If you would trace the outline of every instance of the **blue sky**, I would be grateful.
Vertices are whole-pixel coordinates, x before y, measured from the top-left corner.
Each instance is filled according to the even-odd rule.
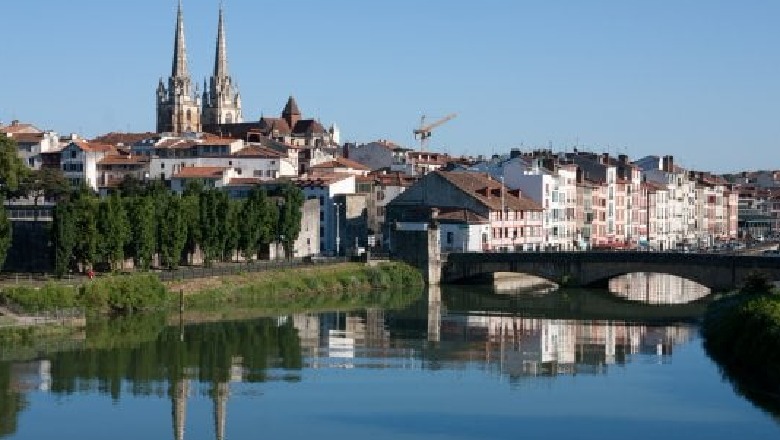
[[[423,113],[432,119],[457,111],[458,117],[434,131],[430,147],[455,154],[490,154],[552,145],[554,150],[587,149],[629,154],[633,159],[649,154],[673,154],[684,167],[721,172],[758,168],[780,168],[780,0],[535,0],[387,0],[308,0],[286,1],[224,0],[230,70],[240,87],[246,120],[279,113],[288,95],[295,95],[304,115],[341,126],[343,140],[363,142],[384,138],[409,146],[416,145],[411,133]],[[176,0],[28,0],[3,2],[3,70],[0,86],[0,121],[26,120],[44,128],[93,136],[111,131],[154,131],[154,93],[158,78],[170,74]],[[199,83],[212,72],[219,0],[183,0],[190,72]]]

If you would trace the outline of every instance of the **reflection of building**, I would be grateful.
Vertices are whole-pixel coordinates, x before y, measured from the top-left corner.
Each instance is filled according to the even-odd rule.
[[[293,325],[298,333],[303,354],[308,360],[308,367],[315,368],[340,367],[352,367],[359,358],[361,362],[374,358],[385,367],[389,366],[385,359],[404,356],[403,350],[391,349],[390,335],[386,328],[384,310],[371,308],[361,312],[335,312],[316,315],[293,315]]]
[[[527,376],[592,373],[603,372],[607,365],[628,363],[630,355],[643,355],[666,356],[671,354],[673,345],[689,341],[693,334],[691,329],[686,327],[653,327],[616,322],[564,320],[499,316],[470,315],[466,316],[447,316],[442,319],[442,341],[452,343],[485,341],[487,345],[473,346],[470,358],[484,357],[490,363],[497,364],[501,372],[514,377]],[[485,351],[481,355],[475,351]]]
[[[616,295],[632,301],[639,301],[650,304],[683,304],[698,300],[710,294],[710,289],[695,282],[679,277],[671,275],[654,273],[633,273],[611,279],[609,283],[609,290]]]

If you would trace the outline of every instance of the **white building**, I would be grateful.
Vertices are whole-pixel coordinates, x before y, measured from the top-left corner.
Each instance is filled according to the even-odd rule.
[[[319,174],[315,176],[306,176],[296,179],[295,183],[303,190],[306,199],[319,199],[320,213],[319,249],[321,254],[328,255],[339,253],[343,254],[345,247],[344,240],[337,236],[336,222],[344,219],[337,219],[338,207],[334,206],[334,196],[341,194],[355,194],[356,185],[355,176],[350,174]]]
[[[83,140],[69,142],[60,152],[60,165],[64,175],[68,179],[72,186],[76,187],[84,183],[96,191],[98,191],[99,182],[98,169],[98,163],[106,157],[110,155],[117,155],[117,151],[113,146],[91,142]]]

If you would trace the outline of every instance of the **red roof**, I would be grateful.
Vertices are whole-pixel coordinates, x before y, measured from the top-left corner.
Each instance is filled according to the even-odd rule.
[[[229,168],[225,167],[182,167],[178,173],[173,176],[173,178],[179,178],[183,179],[190,178],[222,178],[224,173]]]
[[[111,145],[91,142],[84,140],[79,140],[77,141],[73,141],[70,143],[75,145],[82,150],[86,152],[112,152],[117,150]]]

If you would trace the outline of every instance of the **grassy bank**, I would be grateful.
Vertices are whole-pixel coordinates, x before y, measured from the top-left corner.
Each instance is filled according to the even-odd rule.
[[[183,292],[186,307],[204,310],[229,304],[237,306],[255,306],[259,304],[271,309],[288,307],[294,302],[300,308],[319,308],[337,304],[359,303],[366,300],[365,295],[378,289],[404,288],[422,286],[423,282],[418,271],[402,263],[387,263],[372,267],[356,263],[344,263],[333,265],[280,269],[237,275],[190,280],[163,284],[155,274],[118,275],[97,278],[81,285],[70,285],[63,283],[50,283],[42,287],[9,287],[0,291],[0,305],[6,305],[30,314],[42,313],[66,309],[81,309],[91,313],[123,313],[165,309],[179,304],[179,295]]]
[[[708,310],[702,330],[705,340],[705,347],[710,356],[722,367],[724,373],[733,383],[737,391],[756,403],[776,414],[780,412],[780,295],[767,293],[755,294],[743,294],[729,295],[712,304]]]
[[[221,307],[227,305],[253,307],[260,305],[264,308],[282,310],[289,308],[291,304],[300,309],[322,309],[330,306],[347,307],[351,304],[365,303],[368,298],[383,294],[380,290],[389,290],[421,288],[424,283],[419,272],[407,265],[399,263],[386,263],[373,267],[357,263],[345,263],[325,267],[319,266],[276,270],[225,277],[217,279],[169,284],[169,289],[174,292],[182,291],[185,295],[185,308],[204,310]],[[389,298],[397,297],[387,292]]]

